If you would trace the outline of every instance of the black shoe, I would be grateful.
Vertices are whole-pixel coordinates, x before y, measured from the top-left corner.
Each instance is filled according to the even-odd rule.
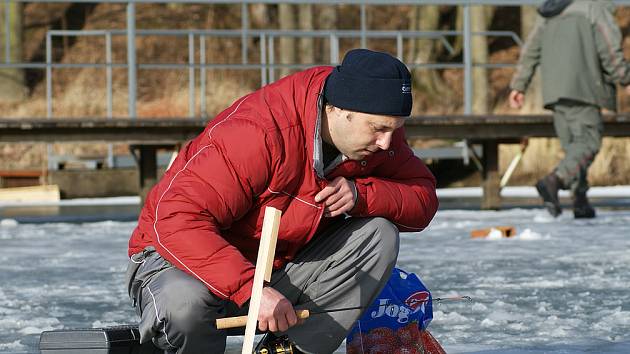
[[[575,195],[573,205],[574,216],[576,219],[581,218],[595,218],[596,214],[595,210],[590,204],[585,194]]]
[[[574,207],[574,218],[578,219],[581,218],[594,218],[596,217],[596,213],[594,209],[589,204],[588,206],[576,207]]]
[[[294,344],[290,341],[286,335],[278,337],[271,332],[267,332],[263,337],[254,350],[254,354],[302,354],[303,352],[296,348]]]
[[[539,180],[536,184],[536,188],[544,203],[544,205],[550,214],[555,217],[559,216],[562,212],[558,196],[558,191],[562,184],[558,176],[552,173]]]

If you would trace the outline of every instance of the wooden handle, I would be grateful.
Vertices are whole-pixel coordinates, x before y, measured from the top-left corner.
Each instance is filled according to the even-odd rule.
[[[242,327],[246,325],[247,321],[247,316],[239,316],[237,317],[232,317],[217,319],[216,324],[217,329],[226,329],[231,328]],[[303,309],[305,310],[296,310],[296,314],[299,319],[304,319],[309,318],[310,314],[309,310]]]

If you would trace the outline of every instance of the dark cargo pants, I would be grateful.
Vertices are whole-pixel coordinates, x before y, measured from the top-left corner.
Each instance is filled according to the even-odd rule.
[[[564,183],[564,188],[570,189],[574,195],[579,194],[585,194],[589,187],[587,179],[588,170],[601,146],[603,125],[600,108],[596,106],[570,100],[561,100],[553,106],[555,130],[564,151],[565,155],[554,171]]]
[[[348,218],[321,233],[300,252],[294,261],[273,272],[270,285],[280,292],[299,309],[308,309],[314,312],[351,307],[367,306],[372,303],[387,281],[397,257],[399,241],[397,228],[384,218]],[[140,317],[141,342],[152,340],[157,346],[174,353],[224,353],[227,331],[214,328],[214,319],[247,314],[247,305],[239,309],[234,303],[217,298],[198,280],[171,265],[153,250],[149,249],[131,258],[127,274],[130,295]],[[309,353],[331,353],[338,347],[361,314],[363,310],[351,310],[314,315],[301,324],[290,328],[285,334],[303,351]]]

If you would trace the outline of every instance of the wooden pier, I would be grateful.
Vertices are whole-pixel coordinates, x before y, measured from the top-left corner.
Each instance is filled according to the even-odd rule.
[[[157,150],[163,148],[173,148],[199,134],[206,125],[206,121],[181,118],[177,119],[84,119],[26,119],[0,120],[0,143],[17,143],[40,142],[47,143],[70,142],[85,142],[128,143],[137,154],[140,174],[140,183],[144,194],[157,180]],[[451,116],[419,116],[408,119],[405,126],[408,138],[457,139],[467,139],[470,144],[480,144],[483,149],[482,167],[483,209],[499,209],[501,204],[498,167],[499,155],[499,145],[519,143],[523,138],[540,137],[555,137],[552,115],[502,115],[480,116],[453,115]],[[630,137],[630,115],[605,115],[604,120],[604,135],[614,137]]]

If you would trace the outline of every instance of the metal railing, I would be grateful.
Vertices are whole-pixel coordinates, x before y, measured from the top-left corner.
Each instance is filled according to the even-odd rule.
[[[403,59],[403,39],[427,38],[439,40],[450,53],[454,55],[454,50],[445,37],[461,35],[456,31],[367,31],[363,32],[350,30],[340,31],[321,30],[314,31],[250,30],[245,41],[250,37],[258,38],[260,45],[260,63],[247,63],[244,57],[241,63],[219,64],[206,62],[206,42],[209,37],[234,38],[241,37],[241,31],[237,30],[138,30],[135,36],[173,36],[188,37],[188,63],[184,64],[147,63],[134,65],[136,69],[188,69],[189,109],[189,118],[197,118],[195,97],[196,93],[196,70],[199,70],[200,110],[200,117],[206,118],[206,69],[260,70],[260,81],[262,86],[275,81],[277,69],[302,69],[317,65],[339,64],[340,60],[339,53],[339,39],[356,39],[364,36],[369,39],[394,39],[396,43],[396,57]],[[112,63],[112,36],[124,36],[128,33],[124,30],[51,30],[46,33],[46,63],[34,63],[14,64],[13,67],[34,68],[46,69],[46,89],[47,117],[53,117],[52,70],[58,68],[106,68],[106,97],[107,117],[111,117],[113,109],[112,76],[112,68],[129,68],[127,63]],[[105,63],[52,63],[52,38],[56,36],[103,36],[105,40]],[[329,39],[329,62],[323,63],[293,64],[284,64],[276,63],[274,55],[275,40],[281,37],[290,37],[301,38],[308,37]],[[450,68],[464,68],[464,63],[408,63],[409,68],[439,69]],[[478,35],[511,37],[518,45],[522,44],[521,39],[514,32],[498,31],[480,32]],[[479,66],[495,68],[514,64],[476,64]],[[199,62],[195,62],[195,50],[199,51]]]
[[[102,0],[98,3],[126,3],[126,30],[49,30],[46,34],[46,63],[11,62],[9,3],[14,2],[27,2],[27,0],[5,0],[5,38],[4,63],[0,63],[0,68],[37,68],[46,70],[46,84],[47,118],[53,118],[52,68],[103,67],[106,71],[106,115],[111,118],[113,112],[112,93],[112,68],[126,68],[128,76],[128,117],[136,117],[137,69],[188,69],[189,101],[189,118],[197,117],[195,97],[196,84],[195,71],[199,69],[200,99],[200,117],[206,117],[206,69],[233,69],[260,70],[262,85],[275,81],[275,70],[303,68],[318,64],[279,64],[274,61],[274,42],[279,37],[314,38],[329,38],[330,62],[321,65],[339,63],[339,38],[359,39],[362,47],[366,47],[368,39],[396,39],[396,55],[403,60],[403,43],[404,39],[427,38],[439,40],[447,50],[454,51],[445,37],[454,36],[463,36],[463,59],[461,63],[407,63],[410,68],[440,69],[449,68],[463,68],[464,114],[472,114],[472,70],[474,66],[493,68],[514,65],[514,63],[472,63],[471,36],[503,36],[511,38],[517,45],[523,43],[516,33],[508,31],[471,32],[470,5],[516,6],[540,4],[539,0],[379,0],[248,0],[242,1],[220,0]],[[248,4],[273,4],[277,3],[298,4],[350,4],[359,5],[360,17],[360,30],[318,30],[308,31],[252,30],[249,25]],[[135,7],[137,3],[170,3],[241,4],[241,28],[236,30],[137,30]],[[463,7],[463,31],[375,31],[367,29],[366,6],[371,5],[458,5]],[[135,41],[136,37],[148,35],[173,36],[188,36],[188,64],[137,64]],[[105,63],[52,63],[52,39],[56,36],[105,36]],[[206,63],[205,51],[206,39],[212,37],[241,38],[241,63],[219,64]],[[127,63],[112,63],[112,36],[127,36]],[[260,63],[249,63],[249,38],[259,38]],[[51,3],[67,2],[58,0],[37,0],[34,2]],[[617,5],[630,5],[630,0],[617,0]],[[94,3],[94,0],[74,0],[73,3]],[[199,63],[195,62],[195,49],[200,53]],[[199,47],[195,46],[195,39],[199,39]]]

